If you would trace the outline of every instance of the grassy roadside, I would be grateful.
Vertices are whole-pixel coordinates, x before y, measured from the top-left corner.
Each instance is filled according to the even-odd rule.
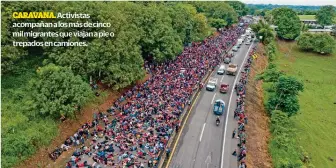
[[[279,41],[277,44],[278,53],[275,61],[274,62],[280,70],[292,76],[296,77],[304,82],[305,89],[299,96],[300,110],[298,115],[292,117],[291,120],[296,131],[297,136],[295,137],[298,145],[303,147],[310,157],[310,161],[315,167],[332,168],[336,167],[336,145],[334,141],[336,138],[336,123],[334,119],[336,118],[336,97],[335,95],[336,91],[336,52],[328,56],[322,56],[312,53],[303,52],[298,49],[295,43],[290,43]],[[290,54],[285,54],[290,50],[291,50]]]
[[[301,21],[302,20],[314,20],[315,19],[315,15],[298,15]]]
[[[307,155],[303,148],[299,147],[298,142],[296,138],[297,136],[296,131],[293,127],[294,123],[288,116],[286,112],[284,112],[277,110],[273,111],[268,111],[270,118],[270,127],[271,137],[268,146],[272,159],[273,166],[276,168],[282,168],[286,167],[291,168],[291,167],[295,168],[302,167],[306,166],[311,168],[313,165],[303,158]],[[289,75],[279,70],[276,63],[280,54],[277,46],[273,43],[275,45],[270,45],[266,46],[266,53],[269,53],[268,58],[269,64],[263,73],[262,73],[256,77],[263,80],[264,102],[263,100],[266,110],[271,96],[275,94],[275,85],[278,81],[280,76],[287,76]],[[272,47],[275,52],[270,56],[269,52]]]

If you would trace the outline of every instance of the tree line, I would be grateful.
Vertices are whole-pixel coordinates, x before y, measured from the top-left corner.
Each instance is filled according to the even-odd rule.
[[[49,144],[51,139],[57,135],[57,121],[61,116],[72,118],[81,106],[93,99],[93,91],[89,85],[90,77],[94,82],[98,80],[116,90],[121,89],[133,84],[145,76],[144,62],[159,63],[172,60],[183,51],[183,47],[189,43],[201,41],[213,34],[217,29],[233,25],[238,22],[239,17],[245,14],[247,9],[244,4],[237,2],[107,2],[51,2],[47,3],[33,2],[5,2],[1,4],[2,18],[1,22],[2,32],[2,86],[3,93],[2,100],[3,104],[2,113],[3,122],[2,133],[2,167],[10,167],[26,159],[42,146]],[[15,28],[10,25],[19,21],[12,18],[12,12],[23,12],[38,11],[52,11],[56,13],[83,13],[90,14],[90,19],[42,19],[45,22],[106,22],[111,23],[113,27],[99,28],[71,28],[67,27],[55,28]],[[38,32],[53,31],[63,32],[80,31],[103,31],[116,33],[113,38],[52,38],[12,37],[11,33],[15,31],[34,31]],[[27,47],[23,48],[11,46],[13,41],[35,41],[49,41],[54,42],[59,41],[86,42],[89,47]],[[20,19],[20,22],[41,22],[41,19]]]

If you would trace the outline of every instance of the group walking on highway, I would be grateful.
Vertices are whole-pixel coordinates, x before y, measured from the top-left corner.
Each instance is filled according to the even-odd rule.
[[[190,104],[190,99],[195,88],[199,87],[200,82],[207,72],[219,64],[222,59],[220,55],[230,47],[244,31],[244,27],[235,26],[220,31],[218,35],[208,38],[202,42],[194,43],[189,47],[185,47],[184,52],[174,60],[159,64],[158,63],[146,62],[145,67],[150,77],[145,83],[136,85],[131,89],[127,91],[104,112],[96,110],[93,121],[89,121],[82,126],[74,135],[69,137],[56,151],[51,154],[51,158],[55,160],[62,152],[72,147],[76,148],[70,159],[66,164],[66,168],[81,167],[97,168],[105,166],[116,168],[130,167],[134,168],[157,167],[160,160],[163,155],[170,156],[170,150],[167,144],[174,131],[178,132],[180,128],[180,117],[187,105]],[[244,130],[243,125],[239,130],[239,135]],[[244,144],[240,145],[243,149]]]
[[[253,48],[253,49],[249,54],[247,61],[244,65],[244,71],[243,71],[240,79],[238,84],[235,85],[235,90],[238,97],[236,101],[236,108],[234,112],[234,119],[237,120],[238,126],[238,130],[234,129],[233,133],[232,134],[232,138],[236,138],[236,134],[237,135],[238,143],[237,145],[239,150],[234,150],[232,154],[233,156],[237,157],[237,161],[239,162],[239,168],[247,168],[247,166],[245,162],[247,149],[246,148],[246,138],[245,125],[248,124],[248,119],[245,113],[245,103],[246,85],[248,81],[248,73],[249,73],[252,62],[252,56],[255,52],[257,48]]]

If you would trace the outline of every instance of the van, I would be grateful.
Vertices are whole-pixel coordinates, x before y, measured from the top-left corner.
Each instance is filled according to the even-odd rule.
[[[217,73],[217,74],[222,75],[225,73],[225,65],[221,65],[218,70]]]

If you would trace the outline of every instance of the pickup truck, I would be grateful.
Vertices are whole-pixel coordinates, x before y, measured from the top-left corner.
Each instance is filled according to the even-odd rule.
[[[228,66],[227,71],[226,69],[226,74],[229,75],[234,75],[235,76],[237,72],[238,66],[237,64],[230,63]]]
[[[210,91],[214,91],[216,88],[217,82],[217,78],[210,78],[206,86],[206,90]]]

